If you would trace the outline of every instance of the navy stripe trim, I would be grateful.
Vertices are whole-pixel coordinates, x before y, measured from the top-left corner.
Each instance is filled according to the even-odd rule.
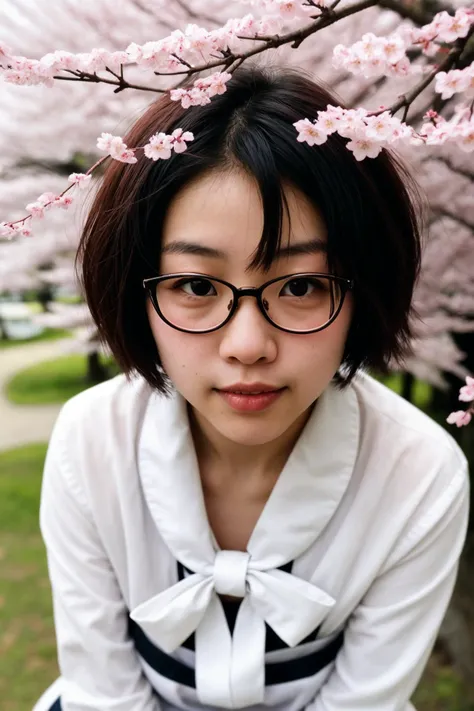
[[[49,711],[62,711],[61,701],[59,697],[50,708]]]
[[[286,683],[315,675],[329,664],[334,661],[343,644],[343,631],[325,647],[306,656],[282,662],[265,664],[265,686]],[[137,624],[129,618],[129,633],[133,640],[137,651],[150,667],[163,676],[175,682],[196,689],[195,669],[172,657],[154,645]]]

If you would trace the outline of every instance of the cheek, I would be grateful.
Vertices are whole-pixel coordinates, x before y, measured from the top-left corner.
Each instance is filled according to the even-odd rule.
[[[149,322],[159,354],[162,365],[166,373],[173,379],[173,374],[189,370],[196,371],[196,364],[205,362],[209,357],[209,352],[212,347],[210,343],[211,339],[181,332],[167,325],[155,312],[152,306],[147,308]]]
[[[315,370],[320,373],[326,372],[331,374],[340,366],[343,356],[351,320],[352,310],[349,303],[341,312],[335,321],[327,328],[319,332],[305,336],[291,338],[287,343],[286,351],[288,359],[294,364],[298,363],[297,370],[301,372],[305,370]]]

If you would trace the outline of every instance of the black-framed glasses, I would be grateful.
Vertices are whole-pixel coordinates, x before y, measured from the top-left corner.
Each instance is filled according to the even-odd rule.
[[[257,287],[245,287],[239,288],[228,282],[207,274],[189,272],[161,275],[143,280],[143,286],[146,290],[156,311],[163,321],[177,330],[189,333],[208,333],[216,330],[227,324],[236,311],[241,297],[254,296],[261,312],[267,321],[280,330],[292,333],[312,333],[326,328],[336,319],[342,308],[347,291],[354,287],[354,281],[339,276],[312,272],[291,274],[273,279]]]

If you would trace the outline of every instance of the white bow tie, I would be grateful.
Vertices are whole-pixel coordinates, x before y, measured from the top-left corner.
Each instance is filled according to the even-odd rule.
[[[135,608],[129,615],[159,647],[170,655],[195,631],[196,671],[196,689],[200,703],[227,708],[240,708],[263,702],[264,696],[265,621],[288,646],[295,646],[311,633],[325,617],[335,602],[332,597],[308,582],[277,569],[266,570],[263,564],[246,553],[235,551],[218,551],[213,562],[204,565],[201,572],[193,574]],[[218,595],[229,595],[243,599],[232,636]]]
[[[317,586],[278,569],[291,561],[297,561],[312,545],[332,517],[348,486],[358,450],[359,414],[357,396],[351,388],[341,391],[332,387],[323,393],[283,470],[249,540],[246,553],[235,551],[220,551],[212,535],[206,513],[198,463],[188,420],[186,400],[177,394],[168,400],[155,393],[150,399],[144,416],[138,454],[139,471],[147,505],[161,536],[174,557],[193,574],[132,608],[130,616],[155,644],[171,655],[194,631],[197,698],[205,705],[237,709],[264,701],[265,671],[265,621],[288,646],[296,646],[326,618],[335,601]],[[228,595],[243,599],[231,634],[219,595]]]

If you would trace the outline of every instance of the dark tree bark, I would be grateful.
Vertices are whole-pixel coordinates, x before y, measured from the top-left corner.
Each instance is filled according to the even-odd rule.
[[[37,297],[38,301],[41,305],[43,312],[50,312],[50,304],[53,300],[53,295],[52,290],[50,285],[45,285],[39,289],[37,293]]]
[[[102,363],[98,352],[92,352],[87,355],[87,370],[86,379],[89,384],[96,384],[102,382],[109,377],[109,372],[106,366]]]
[[[403,374],[402,381],[402,393],[403,398],[407,400],[408,402],[413,403],[413,397],[414,393],[413,392],[415,381],[414,376],[410,373],[407,372]]]
[[[5,322],[3,318],[0,315],[0,340],[5,341],[10,340],[5,326]]]

